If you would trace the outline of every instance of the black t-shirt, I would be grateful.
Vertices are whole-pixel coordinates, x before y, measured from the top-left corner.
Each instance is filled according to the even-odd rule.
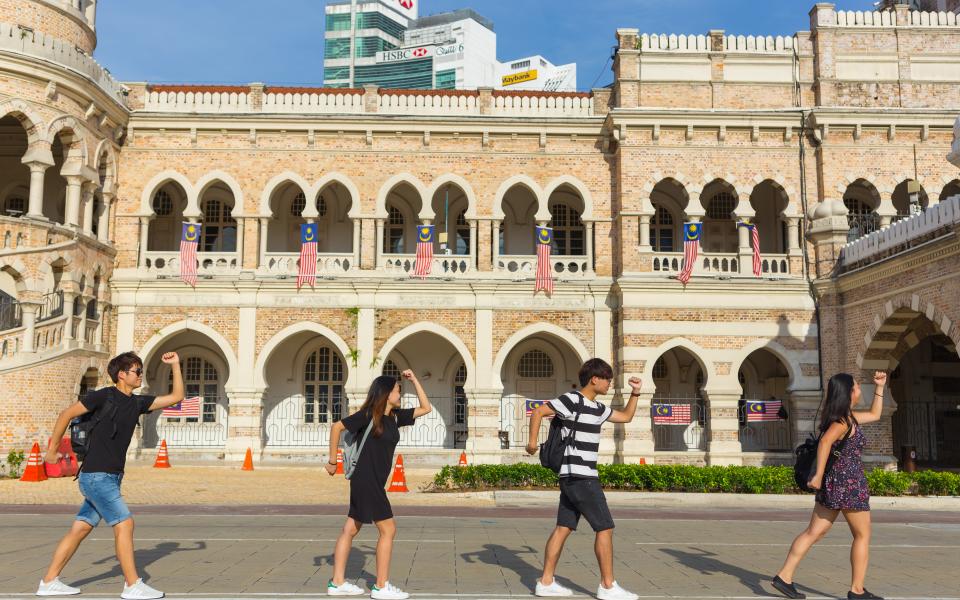
[[[384,416],[382,421],[383,425],[383,431],[380,437],[374,437],[373,431],[369,434],[358,459],[356,469],[351,481],[357,480],[377,485],[382,488],[393,469],[393,455],[400,438],[399,427],[414,425],[415,420],[413,408],[393,410],[391,416]],[[342,420],[344,427],[362,439],[363,434],[371,420],[370,414],[362,411],[358,411]]]
[[[81,402],[90,412],[101,411],[101,421],[94,428],[89,441],[89,449],[82,466],[82,471],[88,473],[96,472],[119,473],[124,471],[126,453],[136,426],[141,415],[149,412],[155,397],[135,394],[127,397],[114,386],[89,392]],[[110,418],[111,410],[107,403],[112,403],[115,408],[112,419]]]

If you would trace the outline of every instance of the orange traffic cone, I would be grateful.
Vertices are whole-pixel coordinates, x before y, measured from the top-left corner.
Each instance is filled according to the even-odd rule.
[[[338,448],[336,462],[336,469],[335,474],[344,474],[343,457],[343,452],[341,448]]]
[[[465,451],[462,451],[459,460],[458,466],[464,467],[467,466],[467,460],[466,456]]]
[[[645,459],[644,457],[641,457],[639,461],[640,466],[641,465],[645,465],[646,464]]]
[[[245,457],[241,470],[248,471],[253,471],[254,469],[252,459],[252,452],[250,448],[248,448]]]
[[[166,443],[164,438],[161,443],[161,445],[157,457],[155,461],[154,468],[171,468]]]
[[[35,442],[28,457],[25,469],[19,481],[32,482],[39,482],[47,479],[43,464],[43,460],[40,454],[39,444]]]
[[[387,491],[390,492],[409,492],[406,484],[404,470],[402,455],[398,455],[397,458],[390,485]]]

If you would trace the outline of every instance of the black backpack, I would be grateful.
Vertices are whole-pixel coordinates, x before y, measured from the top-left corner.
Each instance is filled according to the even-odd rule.
[[[796,461],[794,467],[794,476],[796,487],[805,492],[813,492],[817,491],[809,487],[808,483],[816,471],[816,460],[819,443],[823,433],[819,436],[809,435],[804,443],[795,449]],[[836,448],[831,451],[826,464],[824,475],[830,472],[833,465],[842,452],[852,431],[852,427],[850,427]]]
[[[108,419],[114,427],[110,438],[117,436],[117,426],[115,420],[117,409],[112,392],[99,410],[88,412],[71,420],[69,427],[70,431],[71,447],[78,460],[82,463],[88,453],[91,435],[101,421]]]
[[[575,427],[570,428],[570,434],[565,437],[562,436],[562,423],[563,419],[555,416],[551,423],[547,439],[540,447],[539,457],[541,465],[559,474],[562,467],[566,448],[573,443],[575,436]],[[578,421],[581,413],[580,410],[575,410],[574,426]],[[580,400],[576,408],[582,407],[583,399],[581,394],[577,393]]]

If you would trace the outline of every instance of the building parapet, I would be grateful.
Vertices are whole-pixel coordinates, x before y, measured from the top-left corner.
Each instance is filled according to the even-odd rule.
[[[960,196],[953,196],[919,214],[906,218],[847,244],[842,248],[841,266],[845,271],[900,252],[960,226]]]
[[[638,40],[638,49],[645,52],[680,52],[705,53],[714,51],[711,42],[711,37],[706,35],[648,34],[642,34]],[[723,37],[723,52],[774,53],[791,53],[796,44],[794,36],[760,36],[728,35]]]
[[[957,15],[951,12],[931,12],[911,11],[905,14],[905,18],[901,17],[894,11],[837,11],[833,25],[841,27],[959,27],[960,23]],[[818,27],[829,26],[830,24],[819,23]]]
[[[344,88],[276,87],[253,84],[249,86],[183,85],[147,85],[142,106],[137,112],[219,113],[352,114],[380,113],[394,115],[482,115],[512,117],[527,116],[567,118],[604,115],[608,98],[596,98],[593,92],[560,92],[481,90],[406,90],[369,87],[365,89]],[[254,98],[262,94],[262,103],[259,107]]]
[[[93,58],[70,43],[40,32],[8,23],[0,23],[0,50],[28,56],[51,62],[77,73],[93,82],[115,101],[126,107],[126,88]]]

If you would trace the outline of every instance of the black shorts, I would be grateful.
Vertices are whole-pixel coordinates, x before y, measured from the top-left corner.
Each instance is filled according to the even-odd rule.
[[[602,488],[597,478],[580,478],[560,477],[560,498],[557,516],[557,525],[571,529],[576,530],[581,515],[585,518],[595,532],[598,532],[614,528],[614,523]]]

